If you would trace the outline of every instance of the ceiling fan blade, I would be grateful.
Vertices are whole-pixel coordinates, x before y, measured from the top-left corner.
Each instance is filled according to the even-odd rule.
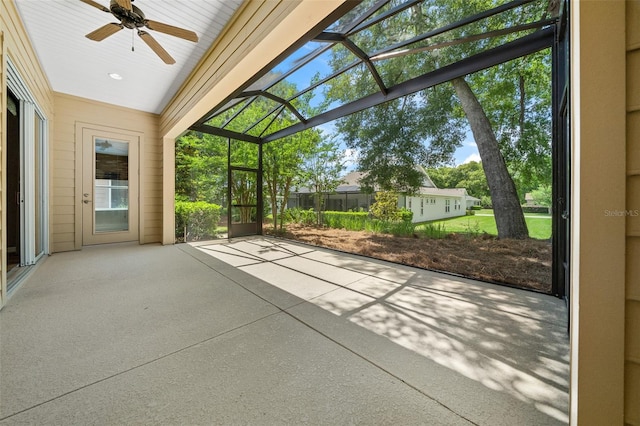
[[[122,8],[128,11],[132,11],[133,10],[132,7],[131,0],[116,0],[116,3]]]
[[[99,9],[105,12],[110,12],[110,9],[92,0],[79,0],[89,5]]]
[[[184,39],[194,42],[198,42],[198,37],[196,33],[192,31],[166,24],[157,21],[149,20],[145,20],[145,26],[150,29],[156,31]]]
[[[146,31],[141,30],[137,33],[149,47],[167,64],[173,64],[176,62],[163,47]]]
[[[114,23],[110,23],[105,25],[86,35],[86,37],[92,40],[97,41],[101,41],[110,36],[121,30],[124,27],[120,24]]]

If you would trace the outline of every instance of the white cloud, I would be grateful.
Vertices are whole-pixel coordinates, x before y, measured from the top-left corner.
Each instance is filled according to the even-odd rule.
[[[465,164],[473,161],[477,162],[481,162],[481,159],[478,153],[475,153],[470,155],[463,160],[462,164]]]

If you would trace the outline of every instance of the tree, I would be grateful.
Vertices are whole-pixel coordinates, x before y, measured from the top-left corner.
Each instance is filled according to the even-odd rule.
[[[279,225],[282,230],[284,213],[291,189],[296,184],[303,178],[303,166],[315,152],[321,138],[321,131],[312,129],[266,144],[263,148],[263,163],[264,183],[266,187],[266,191],[270,201],[274,224],[274,230],[277,229],[278,215],[280,219]]]
[[[492,201],[499,238],[514,238],[518,239],[528,237],[528,230],[513,180],[510,175],[490,123],[482,107],[470,87],[462,77],[451,81],[468,118],[480,155],[491,194]]]
[[[375,201],[371,206],[370,211],[373,216],[383,221],[394,221],[398,219],[400,215],[398,205],[398,194],[390,191],[380,191],[375,193]]]
[[[459,118],[453,115],[453,111],[440,108],[444,105],[437,99],[451,97],[451,89],[444,86],[437,86],[417,94],[377,106],[338,120],[336,128],[342,134],[348,148],[358,151],[358,170],[368,172],[361,181],[363,188],[371,192],[375,186],[382,190],[413,193],[422,185],[423,174],[414,166],[418,164],[432,165],[449,161],[464,137],[464,131]]]
[[[315,209],[317,213],[317,221],[319,225],[320,223],[322,204],[324,200],[323,194],[334,192],[341,182],[341,175],[345,168],[342,160],[344,154],[340,151],[338,143],[335,141],[325,141],[315,147],[301,168],[302,176],[302,184],[311,188],[314,195],[315,205]]]
[[[472,161],[455,167],[447,167],[433,168],[428,170],[428,174],[436,186],[440,188],[465,188],[470,195],[479,198],[490,195],[489,189],[481,162]]]
[[[531,196],[535,204],[540,206],[551,207],[552,205],[552,189],[550,185],[541,185],[536,189],[531,192]]]
[[[518,195],[510,170],[523,182],[537,177],[540,171],[549,172],[550,124],[550,63],[548,52],[537,54],[454,80],[450,84],[440,85],[340,120],[336,127],[346,135],[348,147],[358,149],[360,157],[359,169],[369,171],[367,184],[378,184],[381,188],[411,191],[417,182],[411,172],[416,161],[431,166],[448,162],[461,140],[461,120],[466,119],[477,143],[496,213],[498,231],[500,238],[526,238],[528,234]],[[435,41],[455,42],[436,48],[417,44],[416,54],[399,55],[397,59],[376,63],[377,68],[388,86],[499,45],[519,37],[520,33],[508,33],[456,43],[468,36],[481,34],[538,20],[546,14],[546,4],[535,2],[468,25],[453,29]],[[410,8],[383,24],[370,27],[353,37],[352,41],[366,52],[375,51],[377,47],[392,43],[394,38],[407,39],[496,6],[497,2],[486,0],[431,0]],[[363,67],[362,76],[350,75],[334,79],[327,96],[344,102],[353,97],[353,92],[370,93],[372,84]],[[348,63],[348,55],[339,49],[332,64],[336,70]]]
[[[226,140],[211,135],[193,132],[189,132],[176,140],[176,185],[175,190],[176,198],[185,201],[196,201],[219,202],[224,199],[224,191],[226,179],[226,157],[227,145]]]

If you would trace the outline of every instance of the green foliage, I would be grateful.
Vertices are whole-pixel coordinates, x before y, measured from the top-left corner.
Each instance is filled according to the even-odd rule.
[[[370,210],[371,213],[374,217],[383,221],[393,221],[401,219],[398,206],[398,197],[397,193],[386,191],[380,191],[375,194],[375,202],[371,205]]]
[[[351,231],[359,231],[365,229],[365,225],[368,219],[368,212],[352,212],[330,211],[322,212],[323,222],[327,227],[337,229],[343,229]]]
[[[311,208],[307,210],[300,208],[290,208],[285,211],[285,221],[288,223],[293,223],[305,225],[311,225],[317,222],[317,218],[318,214]]]
[[[482,209],[491,209],[493,208],[491,196],[482,196],[480,201]]]
[[[415,224],[411,223],[411,221],[400,221],[398,222],[390,222],[388,232],[389,233],[395,236],[410,236],[414,234],[415,228]]]
[[[359,169],[370,172],[364,180],[365,186],[400,191],[418,188],[420,178],[413,169],[414,163],[433,165],[451,162],[453,154],[464,138],[466,119],[450,84],[442,84],[394,101],[339,119],[337,127],[345,136],[348,146],[360,153]],[[550,136],[551,56],[548,49],[474,74],[466,77],[488,116],[512,173],[521,188],[528,182],[550,180]],[[435,0],[421,3],[409,8],[380,24],[371,26],[356,35],[352,40],[365,51],[379,51],[382,47],[397,41],[396,37],[407,39],[442,26],[445,22],[455,22],[498,5],[497,1]],[[388,87],[513,40],[535,30],[523,30],[457,43],[377,62],[376,66]],[[445,32],[432,43],[466,39],[471,35],[499,31],[507,27],[514,28],[546,17],[546,2],[538,1]],[[331,80],[325,104],[337,101],[345,103],[376,90],[376,84],[365,69],[356,69]],[[337,49],[329,64],[336,70],[346,66],[353,58],[348,49]]]
[[[478,211],[483,209],[484,208],[480,205],[474,205],[470,207],[470,210],[474,211]]]
[[[219,202],[225,199],[224,191],[226,186],[227,173],[226,169],[227,143],[225,139],[211,135],[194,132],[189,132],[176,140],[176,153],[175,162],[176,172],[175,189],[176,199],[187,201],[196,201]]]
[[[518,209],[518,199],[533,186],[550,181],[551,103],[551,55],[548,49],[460,78],[473,91],[470,98],[465,97],[464,109],[450,83],[445,83],[340,119],[335,127],[345,136],[348,146],[359,153],[359,170],[369,172],[362,182],[368,188],[413,192],[420,184],[420,178],[413,167],[416,163],[431,166],[450,163],[455,150],[461,143],[470,123],[474,123],[474,133],[486,143],[480,144],[484,153],[498,147],[503,155],[487,155],[486,169],[492,181],[493,191],[501,193],[505,208]],[[546,18],[548,14],[545,1],[535,1],[442,32],[424,44],[418,43],[406,54],[376,62],[376,67],[385,83],[389,87],[502,45],[534,32],[535,28],[525,29],[527,24]],[[399,40],[406,40],[495,7],[501,3],[494,0],[434,0],[419,3],[407,8],[378,24],[371,25],[353,37],[352,41],[364,51],[379,51]],[[344,103],[377,90],[374,82],[365,69],[356,69],[330,81],[326,105],[336,101]],[[512,218],[507,209],[498,212],[502,231],[519,237],[526,230],[523,221]],[[329,61],[334,70],[344,67],[353,59],[348,49],[339,49]],[[473,188],[474,182],[458,183],[478,197],[488,193],[486,184],[482,189]],[[517,194],[503,172],[508,171],[516,184]],[[485,115],[491,126],[477,125]],[[476,97],[482,109],[472,108]],[[505,32],[505,28],[522,29]]]
[[[446,229],[445,225],[442,223],[427,223],[429,224],[420,225],[416,227],[416,231],[422,235],[428,238],[437,239],[441,239],[446,237],[449,233]]]
[[[322,211],[324,199],[323,194],[334,192],[341,182],[341,175],[345,168],[342,160],[344,155],[339,149],[339,145],[335,140],[323,142],[313,148],[301,166],[300,184],[311,189],[315,200],[315,208],[318,212]],[[318,215],[318,220],[320,219],[320,215]]]
[[[551,207],[552,203],[552,189],[551,185],[541,185],[536,189],[531,192],[531,196],[535,204],[540,206]]]
[[[176,239],[186,241],[196,241],[205,239],[215,237],[217,225],[220,219],[221,206],[201,201],[194,202],[184,201],[176,201],[175,206],[176,232]]]
[[[403,207],[399,211],[398,209],[398,214],[399,220],[405,223],[412,223],[413,217],[413,212]]]
[[[540,206],[523,206],[522,209],[524,213],[534,213],[547,214],[549,213],[549,209],[548,207]]]
[[[377,219],[369,219],[365,224],[365,230],[368,232],[376,233],[380,234],[384,233],[388,233],[389,228],[388,224],[390,223]]]
[[[445,234],[457,233],[474,236],[482,235],[486,234],[496,236],[498,235],[494,216],[490,215],[484,216],[463,216],[431,222],[419,225],[415,228],[417,233],[424,233],[437,234],[440,230]],[[547,215],[538,217],[527,217],[525,218],[529,232],[531,238],[542,239],[547,239],[551,238],[551,219]],[[482,211],[483,214],[491,213],[491,211]]]
[[[292,187],[300,184],[304,176],[303,167],[307,159],[316,152],[321,140],[321,131],[312,129],[266,144],[263,149],[263,163],[264,181],[267,197],[270,202],[274,218],[280,216],[280,229],[282,229],[284,219],[283,215],[286,208],[286,203]],[[274,230],[279,222],[274,219]],[[283,201],[278,202],[279,198]]]
[[[371,217],[367,212],[344,212],[331,211],[322,213],[325,226],[336,229],[343,229],[351,231],[366,231],[376,233],[385,233],[397,236],[409,236],[413,234],[415,226],[411,221],[412,215],[410,211],[403,211],[404,215],[402,220],[389,221]]]
[[[434,183],[438,188],[465,188],[470,195],[479,198],[483,196],[490,196],[490,193],[485,174],[481,162],[472,161],[455,167],[447,167],[433,168],[428,170],[428,174]]]

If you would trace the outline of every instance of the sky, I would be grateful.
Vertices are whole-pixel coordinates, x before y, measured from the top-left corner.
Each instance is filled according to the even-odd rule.
[[[472,136],[468,133],[466,138],[461,147],[457,149],[454,155],[454,159],[456,166],[461,164],[465,164],[472,161],[480,162],[481,160],[478,151],[477,146]]]

